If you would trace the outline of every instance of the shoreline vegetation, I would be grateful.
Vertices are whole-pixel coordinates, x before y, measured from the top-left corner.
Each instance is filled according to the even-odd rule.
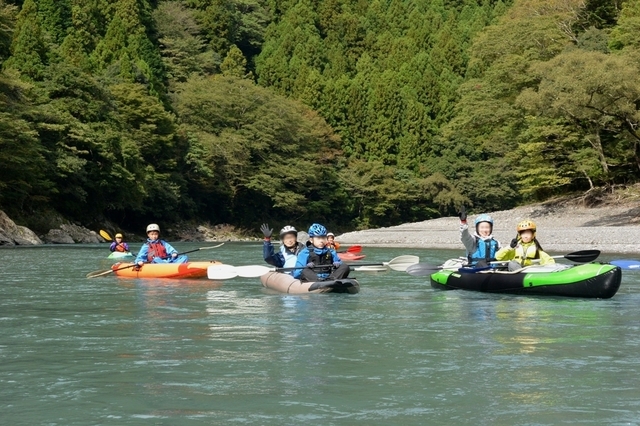
[[[522,219],[532,219],[538,227],[537,235],[544,249],[553,252],[568,252],[580,250],[596,249],[606,253],[640,253],[640,245],[637,240],[640,229],[640,185],[636,185],[606,193],[600,192],[560,198],[501,211],[487,212],[495,219],[494,234],[503,245],[508,243],[515,234],[515,225]],[[337,239],[343,245],[359,244],[369,246],[444,249],[463,249],[459,232],[459,219],[455,217],[444,217],[425,221],[406,223],[395,226],[354,231],[338,234]],[[76,225],[61,225],[47,234],[38,236],[27,228],[17,225],[0,211],[0,246],[25,245],[48,243],[62,244],[105,242],[95,231]],[[164,232],[171,241],[201,241],[205,242],[226,241],[260,241],[259,232],[226,224],[212,225],[208,224],[196,225],[188,223],[179,223],[165,228]],[[112,234],[123,231],[128,242],[143,241],[143,235],[113,228],[113,224],[105,224],[103,228]],[[470,225],[480,212],[468,208]],[[51,235],[58,236],[59,240],[52,240]]]

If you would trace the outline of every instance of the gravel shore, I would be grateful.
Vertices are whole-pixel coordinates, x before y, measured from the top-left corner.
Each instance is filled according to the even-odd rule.
[[[612,204],[596,207],[584,207],[574,202],[536,204],[503,211],[489,212],[494,220],[494,235],[503,245],[508,244],[516,234],[515,227],[518,222],[525,219],[532,219],[537,225],[537,237],[544,249],[551,252],[568,252],[591,249],[597,249],[605,253],[640,253],[640,201],[625,201],[624,203]],[[464,249],[460,239],[458,217],[447,217],[414,223],[409,223],[391,227],[351,232],[336,237],[341,244],[357,244],[373,246],[456,249]],[[468,221],[472,227],[476,214],[469,214]]]

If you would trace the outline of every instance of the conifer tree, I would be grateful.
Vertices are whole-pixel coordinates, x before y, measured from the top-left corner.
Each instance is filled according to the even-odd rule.
[[[18,16],[14,36],[11,47],[11,56],[5,63],[5,67],[17,69],[22,75],[27,76],[35,80],[40,80],[43,76],[45,68],[48,62],[47,57],[48,52],[44,40],[36,4],[33,0],[26,0]]]

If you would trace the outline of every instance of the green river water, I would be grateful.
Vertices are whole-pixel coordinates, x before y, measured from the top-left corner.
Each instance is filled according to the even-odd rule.
[[[412,277],[404,273],[356,274],[362,286],[359,295],[319,294],[296,296],[270,293],[262,288],[258,279],[237,278],[218,283],[206,279],[188,281],[119,279],[112,276],[87,280],[86,273],[108,267],[106,244],[0,249],[0,425],[523,425],[593,424],[621,425],[640,424],[640,273],[625,273],[619,293],[609,300],[528,297],[432,290],[425,277]],[[222,248],[191,254],[191,260],[217,259],[233,265],[262,264],[260,243],[226,243]],[[364,248],[368,262],[383,262],[402,254],[419,254],[421,261],[437,264],[462,252],[415,249]],[[191,250],[207,243],[174,243],[179,251]],[[602,255],[599,261],[632,257],[628,255]]]

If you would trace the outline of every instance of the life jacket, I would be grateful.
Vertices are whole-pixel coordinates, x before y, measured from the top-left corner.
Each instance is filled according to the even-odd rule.
[[[476,236],[476,251],[467,255],[469,265],[476,265],[479,261],[484,260],[488,263],[488,262],[495,261],[495,255],[498,250],[498,241],[492,238],[484,240]]]
[[[152,262],[154,258],[158,258],[165,259],[169,256],[164,245],[161,240],[157,240],[153,242],[148,242],[146,243],[149,248],[147,255],[147,261]]]
[[[117,244],[117,242],[114,249],[114,251],[121,252],[126,252],[129,251],[125,249],[124,243]]]
[[[533,263],[529,259],[539,259],[540,257],[538,247],[534,240],[532,242],[524,244],[520,242],[515,248],[515,253],[514,260],[524,266],[527,266]]]
[[[283,243],[280,247],[280,251],[284,259],[284,263],[283,268],[292,268],[296,266],[297,258],[298,254],[304,247],[304,245],[298,242],[294,248],[293,251],[286,248],[286,247]]]
[[[308,261],[313,262],[316,266],[327,265],[333,265],[333,256],[330,249],[326,248],[326,247],[321,250],[313,247],[309,247],[309,256]]]

